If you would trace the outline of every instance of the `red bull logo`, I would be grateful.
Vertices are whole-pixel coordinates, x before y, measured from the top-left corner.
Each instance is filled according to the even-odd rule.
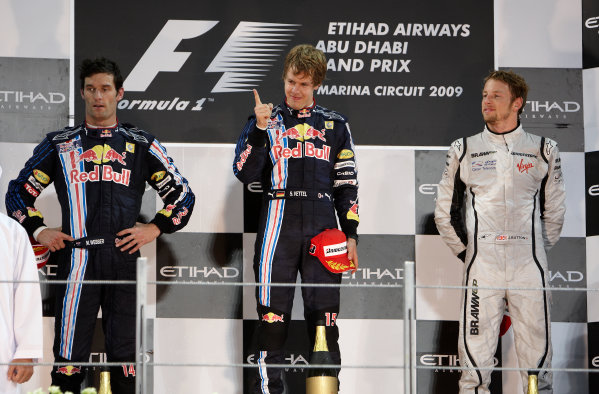
[[[96,164],[101,164],[109,162],[119,162],[122,166],[126,165],[125,158],[127,152],[119,153],[108,145],[97,145],[85,151],[77,156],[73,164],[78,163],[82,161],[88,162],[92,162]]]
[[[285,137],[302,141],[310,139],[315,139],[317,138],[326,143],[325,133],[325,129],[320,131],[315,129],[311,126],[305,123],[303,124],[299,124],[293,127],[287,129],[283,132],[277,137],[277,141],[281,138]]]
[[[251,153],[252,147],[249,143],[245,151],[241,153],[240,158],[240,159],[236,164],[238,171],[241,171],[243,167],[243,166],[250,154]]]
[[[181,211],[177,213],[176,217],[173,218],[172,221],[175,225],[180,225],[182,217],[186,216],[188,214],[188,210],[185,206]]]
[[[68,366],[58,367],[57,369],[57,373],[59,373],[63,374],[67,376],[71,376],[74,374],[82,373],[81,372],[81,368],[69,365]]]
[[[298,142],[294,148],[284,147],[277,145],[273,146],[272,151],[273,156],[276,161],[282,158],[286,159],[291,158],[314,157],[314,158],[329,161],[330,153],[330,146],[324,144],[322,148],[317,148],[313,143],[309,142],[305,142],[305,144]]]
[[[325,134],[325,130],[320,131],[310,127],[305,132],[304,138],[307,139],[313,138],[314,139],[318,138],[319,139],[326,142]]]
[[[278,315],[272,312],[268,312],[270,313],[264,314],[262,316],[262,321],[269,323],[284,322],[284,315]]]
[[[89,149],[82,153],[83,154],[78,155],[77,162],[83,161],[90,162],[97,162],[101,161],[97,154],[93,149]]]
[[[299,130],[294,127],[292,127],[281,133],[280,138],[284,138],[285,137],[293,139],[302,140],[303,140],[302,136],[299,131]]]
[[[120,154],[110,147],[108,150],[104,152],[103,162],[106,161],[112,161],[110,162],[118,161],[121,165],[126,165],[125,160],[126,151],[121,154]]]
[[[100,180],[105,181],[112,182],[126,186],[128,186],[130,182],[130,177],[131,171],[127,169],[123,169],[121,173],[119,173],[113,170],[112,166],[108,165],[103,166],[101,175],[99,170],[100,166],[95,165],[93,170],[89,172],[81,171],[77,169],[72,170],[69,175],[69,179],[70,183],[75,183],[96,182]]]
[[[304,108],[299,111],[297,117],[299,118],[303,118],[310,117],[311,115],[311,113],[309,109]]]

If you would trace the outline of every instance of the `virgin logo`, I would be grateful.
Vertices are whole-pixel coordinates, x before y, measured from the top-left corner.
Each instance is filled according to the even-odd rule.
[[[532,163],[525,163],[524,164],[523,159],[521,159],[521,162],[516,165],[521,173],[526,172],[528,175],[528,171],[529,169],[534,167]]]

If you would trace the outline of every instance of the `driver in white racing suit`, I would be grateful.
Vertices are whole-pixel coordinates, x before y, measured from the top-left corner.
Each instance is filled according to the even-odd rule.
[[[440,234],[453,253],[465,262],[463,285],[471,287],[464,290],[461,309],[458,346],[460,363],[464,368],[459,385],[461,393],[488,393],[500,325],[507,300],[514,329],[514,339],[519,366],[528,370],[521,372],[525,393],[529,374],[538,375],[539,393],[552,393],[552,374],[547,369],[551,366],[550,301],[547,290],[516,290],[512,288],[543,288],[548,286],[547,263],[546,253],[559,239],[565,212],[565,191],[558,148],[554,140],[526,133],[518,119],[526,100],[528,88],[523,78],[511,72],[493,71],[485,80],[482,101],[482,112],[486,125],[481,133],[454,141],[448,150],[446,166],[439,184],[435,213],[435,221]],[[483,287],[500,287],[506,290],[490,290]]]

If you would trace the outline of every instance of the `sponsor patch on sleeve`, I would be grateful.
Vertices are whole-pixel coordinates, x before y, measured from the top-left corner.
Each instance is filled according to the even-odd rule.
[[[359,205],[358,205],[357,201],[351,201],[352,205],[353,204],[348,211],[346,217],[347,215],[347,219],[352,220],[359,222],[359,218],[358,209]]]
[[[344,162],[339,162],[335,163],[334,168],[335,169],[340,169],[346,167],[355,167],[355,162],[353,161],[342,161]]]
[[[39,196],[39,192],[37,191],[31,186],[27,183],[26,184],[25,182],[24,187],[28,193],[34,197],[38,197]]]
[[[40,185],[42,184],[36,180],[33,176],[29,176],[28,179],[29,184],[39,191],[41,191],[40,192],[44,190],[44,186]]]
[[[338,159],[349,159],[353,157],[354,157],[354,153],[351,150],[347,149],[342,149],[337,156]]]
[[[547,139],[545,145],[545,156],[549,156],[556,145],[552,140]]]
[[[170,217],[172,213],[172,210],[176,208],[176,206],[171,204],[169,204],[163,209],[158,212],[158,214],[161,214],[165,216],[166,217]]]
[[[42,218],[43,218],[43,216],[40,211],[32,207],[27,207],[28,212],[28,216],[31,217],[36,216]]]
[[[347,179],[345,180],[335,180],[333,186],[334,187],[338,187],[344,185],[353,185],[351,186],[357,185],[357,180],[353,179]]]
[[[23,222],[25,219],[26,218],[20,210],[19,210],[12,212],[12,216],[20,222],[18,223],[23,223]]]
[[[36,179],[43,184],[46,185],[50,182],[50,177],[46,174],[40,170],[36,169],[34,169],[33,172],[33,174],[35,178]]]
[[[166,173],[165,171],[158,171],[151,176],[151,180],[157,182],[161,181],[164,177]]]

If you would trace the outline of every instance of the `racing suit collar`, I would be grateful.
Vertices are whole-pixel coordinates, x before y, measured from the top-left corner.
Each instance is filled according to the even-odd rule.
[[[500,133],[495,132],[490,129],[488,125],[488,124],[485,123],[485,130],[486,130],[493,134],[500,135],[505,135],[514,132],[521,127],[521,124],[519,119],[518,118],[517,124],[515,128],[506,132]]]
[[[83,125],[86,135],[97,138],[100,137],[104,138],[111,137],[116,130],[119,126],[118,120],[114,125],[106,126],[106,127],[91,125],[84,121]]]
[[[493,143],[503,146],[508,146],[508,149],[511,149],[513,142],[521,136],[524,132],[524,131],[519,120],[517,126],[513,129],[507,132],[501,133],[497,133],[490,130],[486,124],[484,130],[483,135],[487,138]]]
[[[298,118],[305,118],[311,116],[311,111],[315,108],[316,104],[315,105],[315,100],[313,97],[313,101],[312,105],[303,108],[299,110],[296,110],[290,107],[287,103],[286,99],[284,99],[284,107],[288,112],[291,116]]]

